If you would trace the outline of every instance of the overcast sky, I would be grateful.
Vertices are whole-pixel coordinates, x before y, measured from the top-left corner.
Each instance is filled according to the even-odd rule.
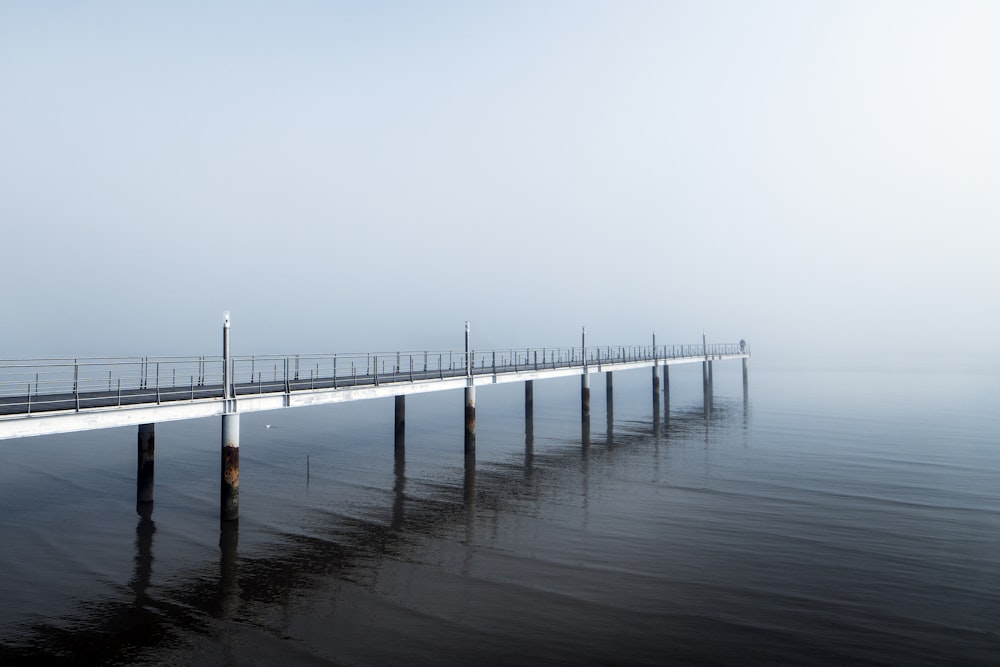
[[[886,353],[890,362],[926,364],[923,354],[996,361],[1000,335],[1000,3],[994,2],[90,2],[0,2],[0,272],[2,276],[0,357],[218,353],[223,309],[232,311],[234,353],[460,347],[467,318],[477,347],[577,344],[582,324],[595,344],[645,343],[654,329],[663,343],[748,339],[760,363],[801,363],[825,345],[828,363],[858,365]]]

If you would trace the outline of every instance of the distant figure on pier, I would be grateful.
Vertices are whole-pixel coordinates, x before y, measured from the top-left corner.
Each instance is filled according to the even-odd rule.
[[[746,349],[746,343],[744,339],[739,340],[739,345],[740,353],[745,353]]]

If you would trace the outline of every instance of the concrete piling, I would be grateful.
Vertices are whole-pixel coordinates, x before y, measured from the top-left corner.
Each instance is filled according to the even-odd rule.
[[[613,440],[614,410],[613,387],[613,373],[609,371],[605,373],[606,379],[606,408],[607,440],[609,445]]]
[[[663,366],[662,391],[663,389],[664,405],[665,409],[669,410],[670,395],[669,366],[665,363]]]
[[[465,387],[465,429],[464,446],[466,454],[475,452],[476,432],[476,394],[474,385]]]
[[[222,421],[221,485],[220,502],[220,513],[222,521],[230,521],[238,519],[239,509],[239,414],[223,414]]]
[[[533,421],[533,380],[525,380],[525,417],[526,421]]]
[[[222,521],[232,521],[238,519],[239,493],[239,446],[240,442],[239,423],[239,414],[235,412],[235,402],[232,398],[232,363],[230,355],[230,317],[227,310],[224,315],[223,350],[223,368],[224,398],[226,405],[226,412],[222,415],[221,452],[220,515]]]
[[[660,402],[661,386],[659,374],[659,369],[657,365],[652,366],[652,391],[654,408],[658,409]]]
[[[658,411],[660,400],[660,382],[658,365],[657,361],[658,357],[655,331],[652,336],[652,346],[654,363],[652,367],[652,388],[654,409]]]
[[[530,437],[533,432],[533,380],[527,380],[525,383],[525,427],[526,437]]]
[[[470,323],[465,321],[465,350],[467,385],[465,389],[465,420],[464,449],[467,456],[474,453],[475,449],[476,429],[476,404],[475,389],[472,372],[473,366],[471,342]]]
[[[396,395],[395,400],[394,433],[394,447],[396,452],[399,453],[403,451],[405,447],[405,395]]]
[[[138,428],[137,457],[137,503],[152,503],[154,498],[154,467],[155,433],[154,424],[140,424]]]

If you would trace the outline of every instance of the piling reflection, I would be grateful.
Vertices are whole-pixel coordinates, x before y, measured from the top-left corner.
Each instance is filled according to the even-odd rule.
[[[662,428],[662,437],[669,437],[670,431],[671,412],[669,392],[665,392],[664,397],[663,419]]]
[[[469,452],[465,454],[464,465],[463,492],[463,500],[467,509],[470,513],[475,510],[476,488],[476,460],[474,452]]]
[[[534,441],[533,432],[533,418],[527,418],[525,426],[524,466],[525,479],[530,480],[532,473],[534,462],[534,449],[533,445]]]
[[[608,445],[610,446],[614,444],[614,414],[613,403],[609,400],[607,407],[607,415],[606,422],[607,426],[606,439]]]
[[[144,607],[148,602],[147,590],[151,582],[153,561],[152,550],[153,538],[155,531],[155,524],[152,518],[152,503],[146,502],[137,502],[137,512],[140,517],[136,527],[134,573],[130,585],[135,594],[135,607]]]
[[[463,490],[463,499],[465,507],[465,545],[462,572],[466,577],[471,572],[474,549],[476,505],[476,464],[474,452],[466,452],[464,463]]]
[[[218,617],[225,618],[232,618],[239,608],[240,596],[240,590],[238,578],[239,557],[238,552],[238,521],[221,521],[220,526],[220,536],[219,543],[220,553],[219,568],[220,576],[215,610]]]
[[[405,517],[405,487],[406,483],[405,470],[405,455],[402,451],[397,449],[395,454],[394,469],[393,503],[392,516],[392,526],[393,530],[401,530],[403,526]]]

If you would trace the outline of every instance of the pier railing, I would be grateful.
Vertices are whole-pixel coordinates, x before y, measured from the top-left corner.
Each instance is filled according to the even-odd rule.
[[[743,354],[748,351],[739,344],[653,345],[485,350],[464,350],[233,356],[228,375],[222,356],[0,360],[0,415],[30,414],[34,412],[163,403],[187,400],[223,398],[223,384],[228,376],[231,396],[317,389],[345,388],[460,377],[588,367],[663,360],[713,358]]]

